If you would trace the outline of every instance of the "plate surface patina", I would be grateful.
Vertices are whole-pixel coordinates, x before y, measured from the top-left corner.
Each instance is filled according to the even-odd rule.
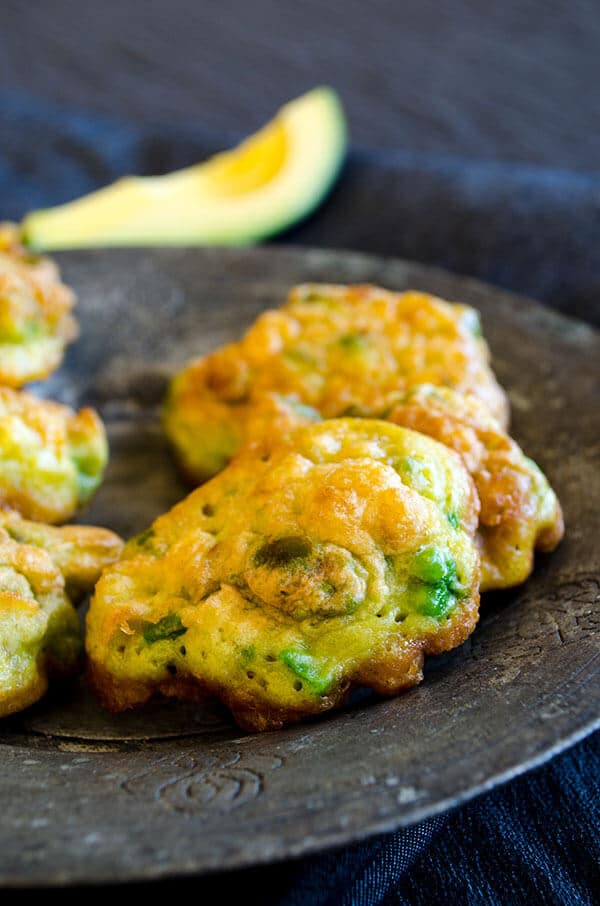
[[[66,280],[78,290],[82,338],[70,349],[64,368],[40,389],[71,404],[92,403],[99,408],[109,427],[112,457],[105,484],[83,518],[129,535],[139,531],[184,494],[159,428],[158,408],[168,375],[186,360],[238,335],[260,310],[281,300],[289,286],[298,281],[375,282],[392,289],[413,287],[472,304],[480,309],[498,375],[511,394],[514,436],[547,472],[565,507],[567,539],[553,555],[539,559],[535,574],[523,588],[487,598],[478,630],[460,650],[430,661],[423,685],[392,701],[361,700],[339,714],[263,736],[243,736],[220,707],[159,702],[140,712],[114,716],[103,713],[80,685],[0,725],[1,773],[0,883],[17,885],[140,879],[228,868],[288,857],[408,824],[449,807],[541,761],[591,730],[598,721],[600,694],[600,423],[599,388],[600,334],[534,304],[472,281],[412,264],[352,254],[270,249],[236,250],[94,251],[58,255]]]

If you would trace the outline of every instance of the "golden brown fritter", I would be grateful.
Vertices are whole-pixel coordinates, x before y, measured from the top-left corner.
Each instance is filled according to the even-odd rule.
[[[483,403],[471,394],[461,395],[449,389],[430,385],[415,385],[384,413],[388,420],[431,436],[460,454],[473,477],[481,500],[481,512],[478,536],[482,559],[482,591],[512,587],[525,581],[533,568],[534,551],[551,551],[561,540],[564,529],[560,504],[542,472],[489,413]],[[318,412],[280,395],[268,393],[257,399],[246,424],[247,435],[241,451],[252,450],[257,454],[267,453],[301,426],[319,420]]]
[[[58,268],[50,258],[33,255],[20,244],[18,228],[11,224],[0,224],[0,385],[19,387],[28,382],[46,377],[60,365],[66,344],[77,336],[77,327],[71,311],[75,303],[74,291],[61,282]]]
[[[69,525],[57,527],[23,519],[17,512],[9,510],[0,510],[0,530],[19,543],[40,548],[47,552],[64,577],[67,594],[72,601],[76,602],[91,590],[104,568],[118,560],[123,548],[123,540],[112,531],[99,527],[83,525]]]
[[[445,651],[465,641],[478,619],[479,558],[474,540],[478,504],[473,484],[458,455],[429,438],[382,421],[340,418],[303,428],[290,441],[261,456],[248,451],[126,545],[122,560],[106,570],[96,587],[87,620],[87,648],[92,683],[104,705],[116,711],[145,702],[156,692],[187,698],[213,694],[228,705],[240,725],[249,730],[267,730],[341,705],[353,686],[368,686],[388,696],[421,681],[424,655]]]
[[[52,523],[66,521],[89,499],[99,485],[108,456],[107,442],[103,425],[93,409],[85,408],[76,413],[68,407],[54,402],[38,399],[26,393],[0,387],[0,505],[15,509],[25,517]]]
[[[174,379],[165,408],[164,427],[187,477],[198,483],[219,472],[248,441],[260,439],[256,433],[257,420],[271,437],[279,434],[280,422],[270,424],[265,407],[265,396],[277,397],[288,406],[313,409],[324,418],[348,415],[377,417],[389,407],[390,399],[413,384],[426,382],[475,393],[504,425],[508,414],[506,398],[489,367],[487,345],[482,338],[476,310],[417,292],[394,293],[374,286],[339,286],[308,284],[294,288],[282,308],[261,314],[241,341],[228,345],[189,365]]]
[[[480,501],[479,529],[478,534],[482,560],[482,591],[512,587],[525,581],[533,568],[534,551],[552,551],[562,538],[564,529],[560,504],[548,481],[535,462],[526,456],[475,396],[456,393],[446,388],[423,385],[411,388],[387,416],[392,422],[423,433],[437,440],[459,453],[474,480]]]
[[[36,701],[44,694],[51,679],[67,677],[76,671],[81,659],[82,645],[79,622],[70,595],[88,591],[100,575],[102,568],[115,560],[123,547],[119,538],[107,530],[77,526],[56,528],[24,521],[14,512],[0,512],[0,717],[15,713]]]

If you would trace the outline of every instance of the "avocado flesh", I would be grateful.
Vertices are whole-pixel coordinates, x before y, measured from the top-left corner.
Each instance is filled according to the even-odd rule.
[[[24,240],[35,249],[56,250],[89,246],[211,244],[233,245],[251,243],[283,230],[310,213],[330,189],[342,164],[346,147],[346,125],[340,101],[330,88],[318,88],[283,107],[269,124],[233,151],[223,153],[206,162],[164,176],[123,178],[112,185],[65,205],[28,214],[22,225]]]

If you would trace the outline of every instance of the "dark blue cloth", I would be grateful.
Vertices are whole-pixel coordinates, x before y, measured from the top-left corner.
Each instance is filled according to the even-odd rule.
[[[282,240],[393,255],[446,267],[546,301],[556,308],[598,324],[600,316],[600,171],[587,174],[523,165],[471,161],[408,152],[384,153],[353,151],[335,192],[316,214]],[[144,129],[99,117],[91,117],[0,90],[0,181],[3,219],[20,219],[26,211],[64,202],[107,183],[126,173],[154,174],[186,166],[231,143],[232,136],[211,136],[196,130]]]
[[[200,892],[205,903],[242,897],[244,902],[272,906],[385,906],[408,903],[515,904],[592,904],[600,888],[600,734],[596,734],[545,766],[452,812],[404,830],[304,860],[194,881],[169,882],[170,888]],[[581,174],[524,166],[476,162],[403,153],[385,155],[353,151],[338,186],[317,214],[279,240],[397,255],[454,269],[539,298],[568,313],[600,324],[600,173]],[[0,93],[0,217],[18,219],[29,210],[66,201],[129,173],[158,173],[185,166],[230,143],[231,136],[216,138],[194,131],[143,130],[118,122],[59,109],[24,97]],[[164,884],[152,885],[157,893]]]

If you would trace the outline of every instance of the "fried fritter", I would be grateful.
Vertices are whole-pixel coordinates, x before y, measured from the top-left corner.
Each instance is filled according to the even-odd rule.
[[[416,383],[427,382],[477,394],[503,425],[508,417],[507,401],[488,364],[488,348],[482,337],[476,310],[417,292],[394,293],[374,286],[340,286],[309,284],[294,287],[282,308],[261,314],[242,339],[190,364],[174,379],[165,408],[164,425],[185,474],[196,484],[219,472],[256,434],[257,409],[269,436],[278,434],[279,426],[265,417],[264,396],[274,394],[292,406],[310,407],[326,418],[349,415],[377,417],[389,406],[390,397]]]
[[[490,414],[481,400],[471,394],[460,394],[447,388],[427,384],[413,386],[383,413],[387,420],[430,436],[454,450],[460,455],[474,479],[481,503],[480,522],[477,537],[482,559],[482,591],[508,588],[524,582],[532,571],[534,551],[549,552],[560,542],[564,531],[561,507],[544,474]],[[278,394],[268,393],[257,399],[246,425],[248,436],[242,449],[265,454],[283,438],[290,438],[299,427],[320,419],[318,412]]]
[[[446,651],[465,641],[478,620],[479,558],[474,540],[478,505],[473,484],[458,455],[429,438],[382,421],[340,418],[303,428],[268,455],[244,454],[126,545],[122,560],[105,571],[97,586],[87,618],[87,646],[92,684],[105,706],[117,711],[145,702],[156,692],[186,698],[213,694],[228,705],[239,724],[247,730],[268,730],[341,705],[353,686],[366,686],[390,696],[421,681],[424,655]]]
[[[79,621],[69,594],[79,595],[91,588],[103,568],[118,557],[122,547],[121,539],[106,530],[79,526],[57,528],[28,522],[11,512],[0,512],[0,717],[15,713],[36,701],[44,694],[51,679],[67,677],[76,671],[81,659],[82,645]]]
[[[0,224],[0,385],[18,387],[28,382],[46,377],[60,365],[66,344],[77,336],[77,327],[71,311],[75,303],[75,296],[72,290],[61,282],[58,268],[50,258],[33,255],[20,244],[18,230],[13,224]]]
[[[86,408],[76,413],[68,407],[54,402],[38,399],[26,393],[0,387],[0,506],[12,507],[26,517],[45,522],[55,523],[66,521],[89,499],[100,483],[108,455],[107,443],[103,424],[92,409]]]
[[[17,512],[9,510],[0,510],[0,530],[19,543],[40,548],[47,552],[64,577],[66,590],[71,601],[76,602],[89,592],[106,566],[118,560],[123,548],[123,540],[112,531],[94,526],[80,525],[69,525],[57,527],[23,519]]]
[[[390,421],[433,437],[460,454],[475,483],[480,501],[479,529],[478,533],[482,562],[482,591],[512,587],[525,581],[533,569],[534,550],[547,552],[553,550],[562,538],[564,529],[561,507],[554,492],[536,463],[524,454],[518,445],[489,413],[484,405],[473,395],[462,395],[446,388],[423,385],[411,388],[388,415]]]

